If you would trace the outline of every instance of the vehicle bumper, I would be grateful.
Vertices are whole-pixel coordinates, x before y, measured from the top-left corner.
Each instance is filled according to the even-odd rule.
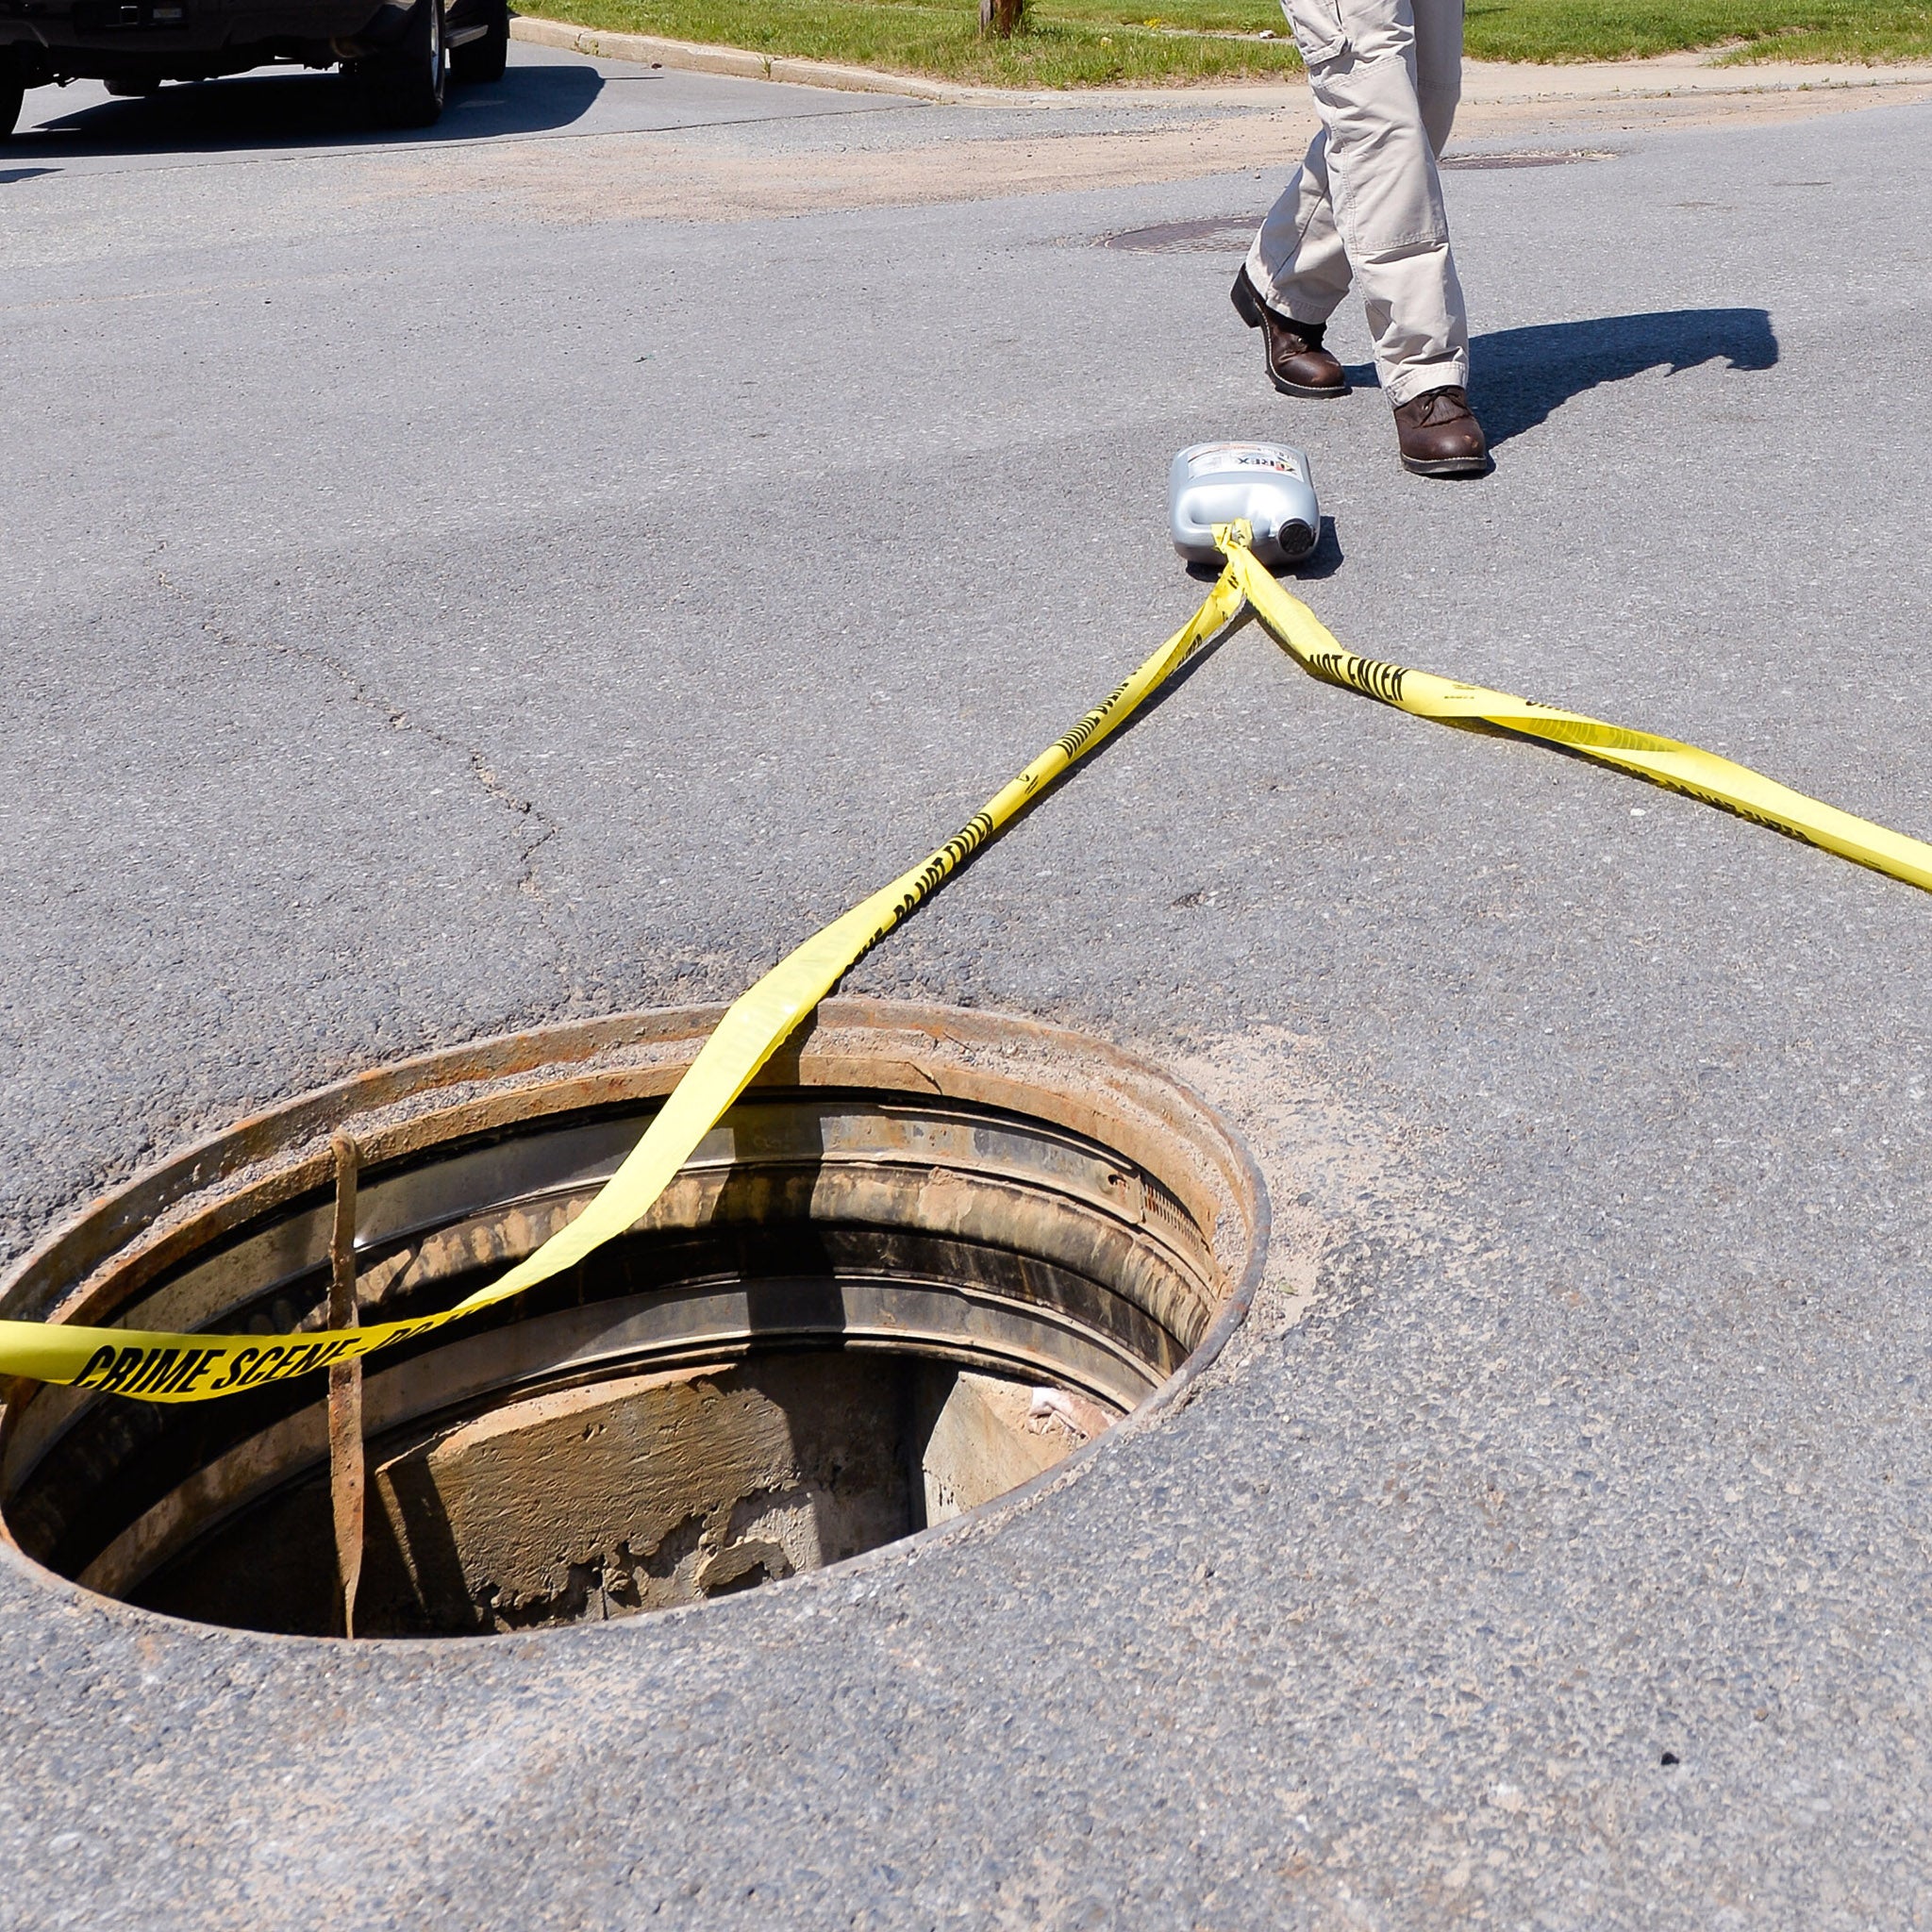
[[[349,58],[384,46],[401,35],[408,6],[359,0],[0,0],[0,48],[13,47],[30,65],[51,75],[112,76],[118,71],[197,72],[250,51],[259,61],[279,58],[316,60]]]

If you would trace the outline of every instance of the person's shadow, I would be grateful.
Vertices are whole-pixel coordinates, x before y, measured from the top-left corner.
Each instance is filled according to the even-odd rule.
[[[1471,396],[1492,447],[1541,425],[1560,406],[1591,389],[1662,367],[1671,375],[1720,358],[1736,371],[1767,371],[1779,361],[1779,346],[1767,311],[1757,307],[1659,311],[1525,326],[1475,336],[1471,342]],[[1350,381],[1360,387],[1375,386],[1372,365],[1350,368]]]

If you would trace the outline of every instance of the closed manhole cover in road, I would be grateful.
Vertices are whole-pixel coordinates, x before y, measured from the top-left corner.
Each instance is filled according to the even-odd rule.
[[[1442,158],[1439,165],[1444,170],[1498,170],[1549,167],[1616,158],[1614,152],[1591,150],[1533,150],[1510,152],[1468,154]]]
[[[1177,255],[1224,255],[1235,249],[1244,252],[1264,217],[1260,212],[1194,218],[1113,232],[1096,238],[1099,247],[1136,253]],[[1459,155],[1443,158],[1440,164],[1443,170],[1464,171],[1541,168],[1616,158],[1614,151],[1586,150],[1529,150]]]
[[[1161,254],[1224,254],[1238,248],[1244,252],[1263,218],[1258,214],[1240,214],[1179,221],[1108,234],[1098,238],[1100,246],[1131,252]]]

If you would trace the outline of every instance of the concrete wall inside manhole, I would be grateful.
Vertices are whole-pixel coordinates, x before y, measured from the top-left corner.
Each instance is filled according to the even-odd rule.
[[[1266,1196],[1245,1151],[1199,1098],[1141,1060],[1037,1022],[891,1003],[838,1001],[776,1058],[645,1219],[573,1272],[508,1306],[369,1359],[364,1395],[371,1488],[358,1635],[472,1634],[599,1618],[702,1600],[834,1562],[976,1507],[1032,1478],[1199,1366],[1244,1312],[1266,1242]],[[366,1320],[445,1307],[539,1244],[591,1199],[689,1061],[717,1015],[702,1010],[635,1015],[491,1041],[386,1069],[264,1115],[145,1174],[42,1244],[0,1288],[5,1316],[231,1332],[320,1326],[326,1294],[331,1132],[346,1128],[366,1151],[357,1218],[358,1297]],[[173,1614],[245,1627],[328,1635],[339,1613],[320,1376],[208,1403],[170,1407],[16,1384],[0,1417],[0,1517],[24,1555],[90,1588]]]

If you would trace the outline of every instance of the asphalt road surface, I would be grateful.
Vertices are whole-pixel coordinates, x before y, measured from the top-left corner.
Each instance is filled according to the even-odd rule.
[[[922,853],[1144,655],[1200,597],[1165,540],[1166,462],[1196,439],[1263,434],[1307,446],[1334,525],[1301,589],[1351,646],[1690,739],[1901,829],[1932,836],[1924,682],[1932,108],[1598,139],[1611,158],[1449,177],[1495,475],[1456,486],[1404,475],[1380,395],[1303,406],[1274,397],[1225,299],[1238,251],[1095,246],[1126,229],[1257,211],[1289,158],[1261,142],[1246,172],[971,199],[974,110],[625,69],[518,49],[511,75],[411,142],[357,135],[329,79],[261,76],[132,102],[38,92],[0,169],[0,591],[7,608],[0,1228],[15,1255],[103,1185],[273,1100],[407,1052],[558,1017],[731,995],[783,949]],[[1251,1140],[1277,1204],[1271,1291],[1203,1394],[991,1533],[671,1616],[426,1650],[264,1640],[146,1618],[0,1556],[0,1923],[25,1926],[1700,1927],[1916,1925],[1932,1892],[1932,1576],[1926,896],[1716,811],[1530,746],[1442,730],[1308,681],[1251,625],[863,965],[852,987],[1047,1015],[1152,1053],[1202,1085]],[[840,194],[847,173],[956,141],[952,189]],[[1003,125],[1133,139],[1183,111],[1087,105]],[[678,212],[681,169],[750,200],[730,220]],[[761,217],[808,175],[824,206]]]

